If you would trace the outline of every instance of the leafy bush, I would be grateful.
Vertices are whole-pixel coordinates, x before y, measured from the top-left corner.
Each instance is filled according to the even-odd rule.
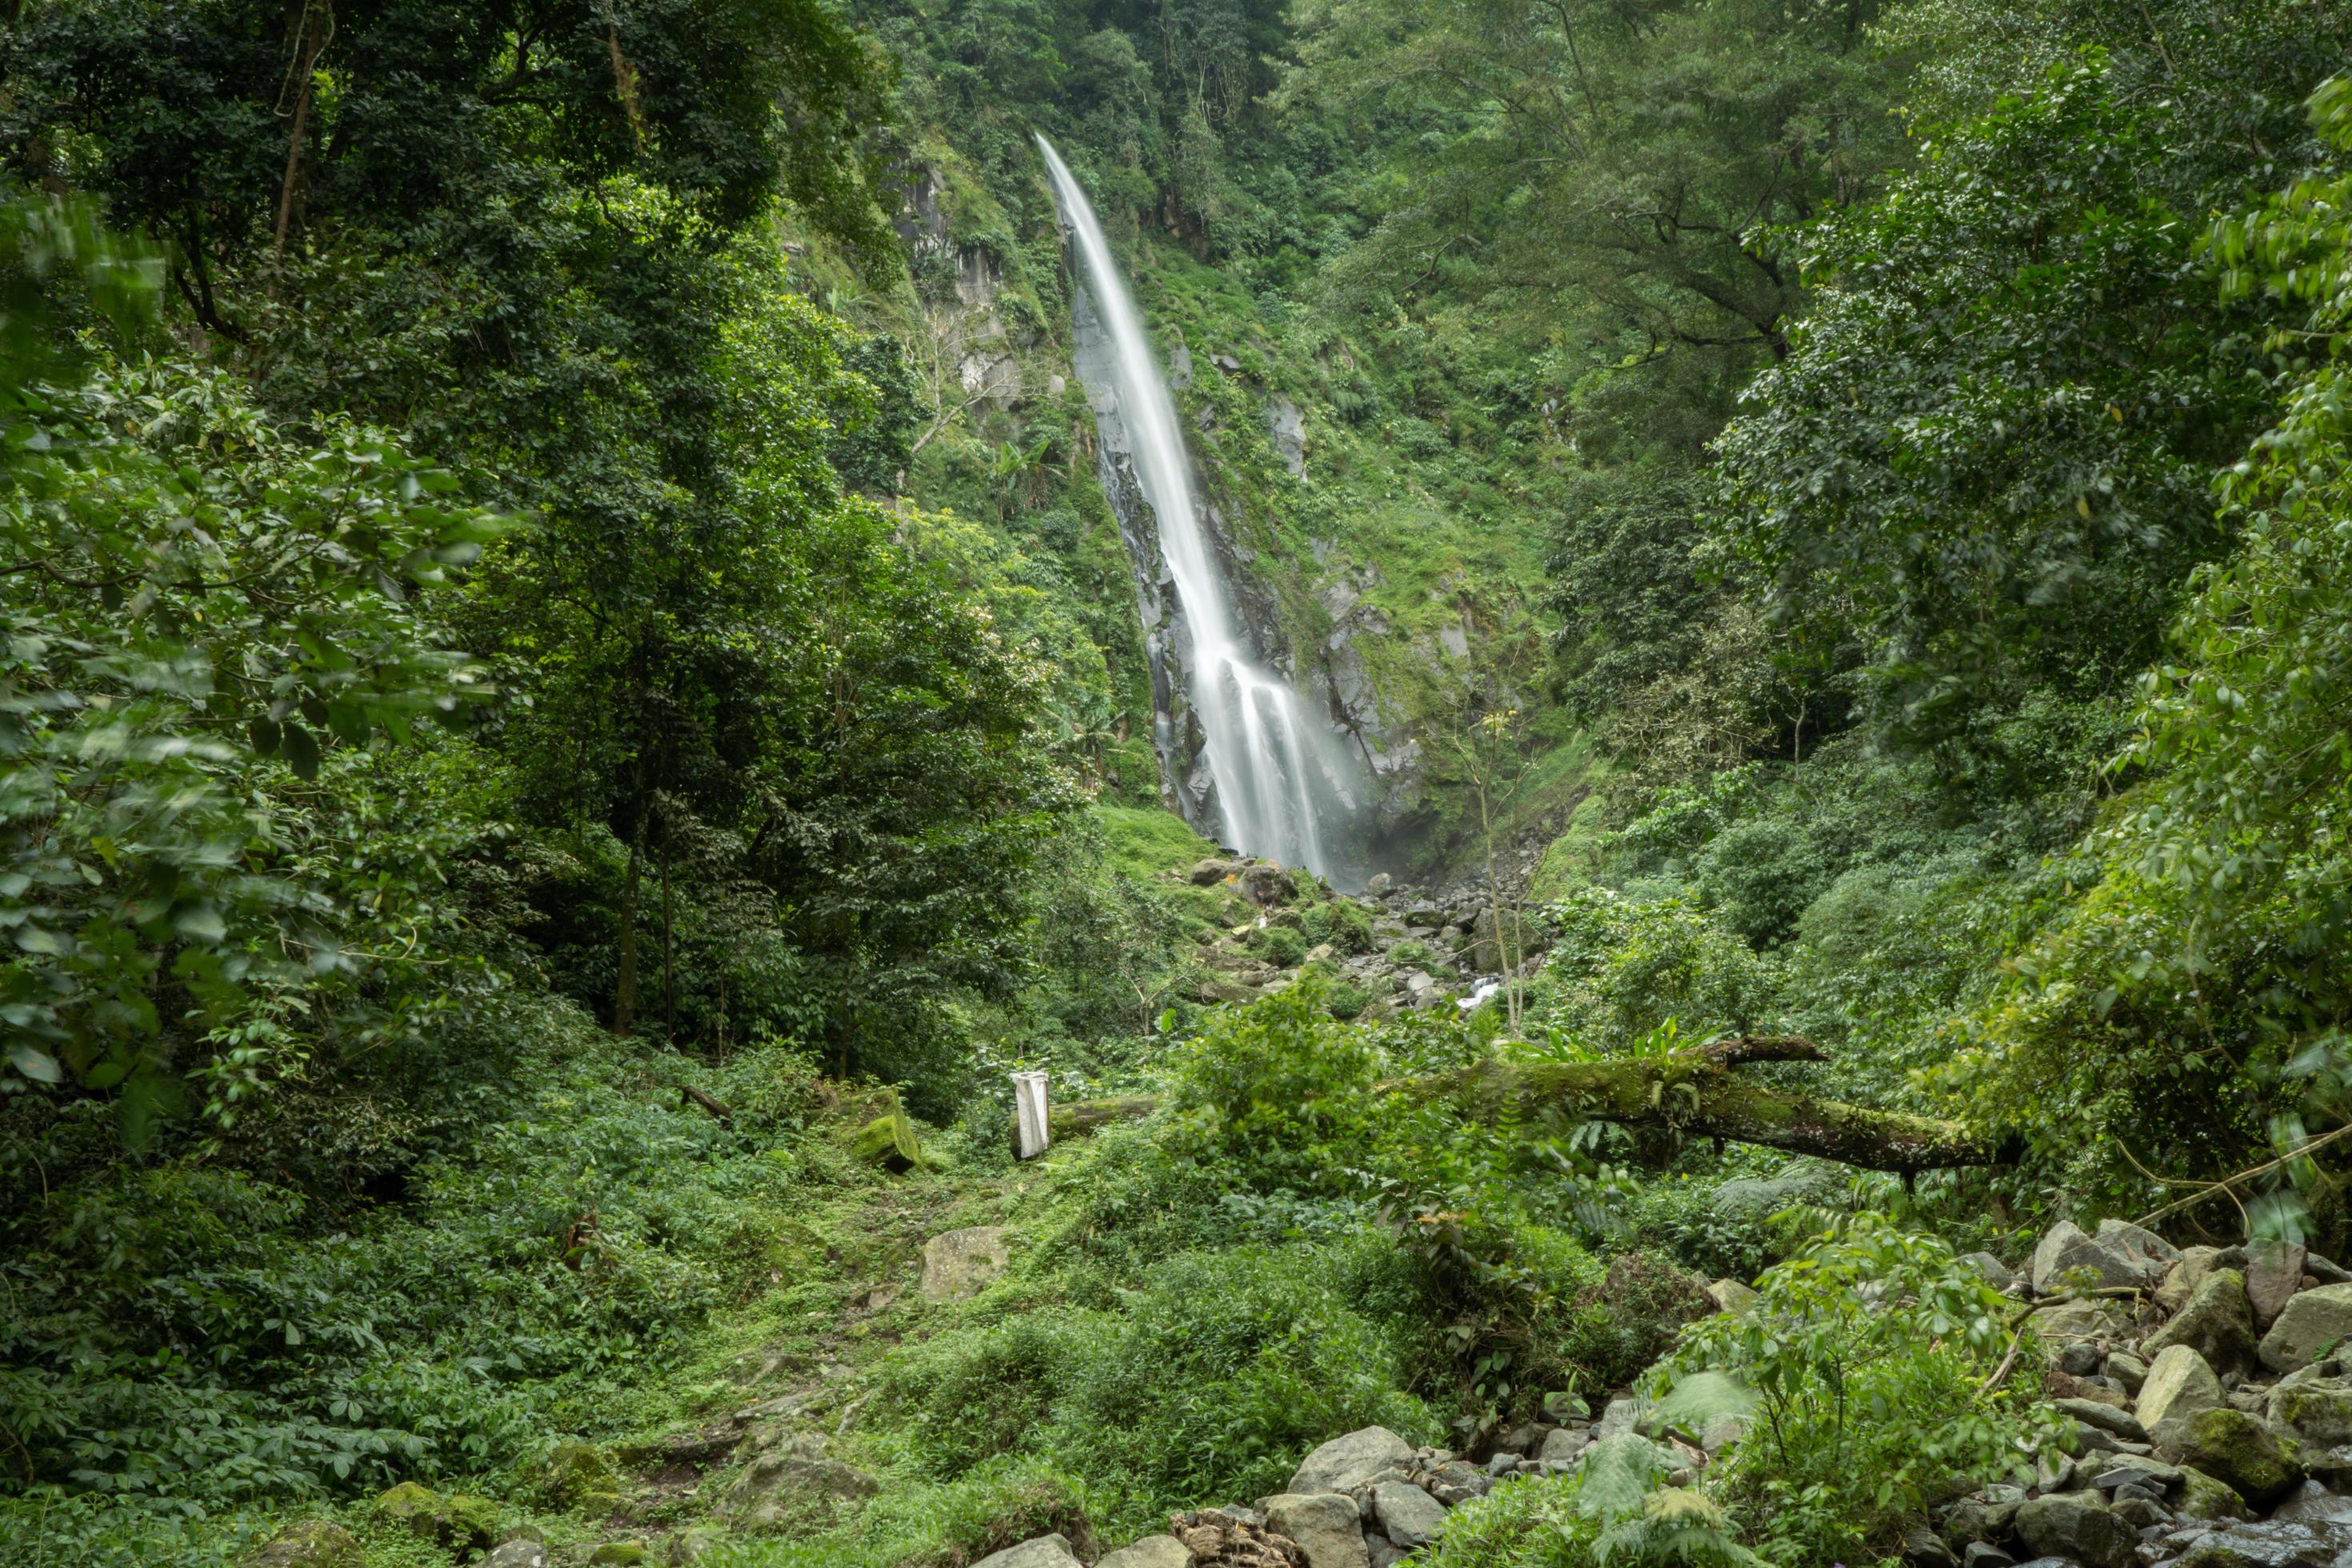
[[[1979,1394],[2010,1334],[2010,1304],[1938,1239],[1900,1231],[1881,1215],[1861,1214],[1758,1279],[1759,1299],[1746,1313],[1711,1316],[1694,1324],[1653,1387],[1701,1418],[1706,1403],[1750,1409],[1723,1486],[1758,1521],[1765,1554],[1777,1562],[1853,1560],[1892,1548],[1934,1499],[2004,1475],[2038,1443],[2053,1440],[2065,1423],[2047,1411],[2032,1414],[2031,1376]]]
[[[1370,951],[1376,942],[1370,918],[1359,905],[1348,900],[1333,900],[1313,905],[1302,914],[1302,930],[1310,942],[1318,945],[1328,943],[1343,954],[1359,954]]]
[[[1308,947],[1307,939],[1299,931],[1282,925],[1271,925],[1259,933],[1256,942],[1258,953],[1269,963],[1281,968],[1294,967],[1303,961]]]

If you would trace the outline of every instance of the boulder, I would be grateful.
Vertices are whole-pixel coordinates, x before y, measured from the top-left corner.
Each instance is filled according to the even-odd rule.
[[[2109,1247],[2069,1221],[2060,1221],[2037,1244],[2029,1267],[2029,1280],[2036,1295],[2048,1294],[2076,1282],[2093,1287],[2139,1285],[2149,1281],[2145,1261],[2118,1247]]]
[[[364,1558],[358,1542],[343,1527],[328,1521],[312,1519],[297,1521],[278,1531],[251,1554],[242,1560],[243,1568],[361,1568]]]
[[[2013,1526],[2020,1540],[2037,1554],[2067,1558],[2091,1568],[2137,1568],[2137,1531],[2116,1513],[2096,1491],[2048,1495],[2028,1500],[2018,1507]]]
[[[2138,1414],[2142,1426],[2152,1429],[2168,1417],[2223,1407],[2226,1403],[2218,1377],[2197,1350],[2182,1343],[2160,1351],[2149,1365],[2138,1396]]]
[[[2306,1522],[2352,1523],[2352,1499],[2333,1493],[2316,1481],[2306,1481],[2302,1489],[2273,1510],[2272,1519]]]
[[[1721,1314],[1740,1315],[1748,1311],[1759,1299],[1758,1293],[1750,1287],[1734,1279],[1726,1279],[1717,1280],[1706,1287],[1707,1293]]]
[[[1213,886],[1239,874],[1241,868],[1237,863],[1228,860],[1204,858],[1194,864],[1189,873],[1189,880],[1195,886]]]
[[[2180,1249],[2159,1236],[2138,1226],[2118,1219],[2110,1218],[2100,1221],[2095,1237],[2100,1246],[2126,1258],[2137,1268],[2144,1280],[2151,1284],[2161,1279],[2182,1256]]]
[[[2196,1289],[2215,1268],[2227,1266],[2220,1262],[2224,1249],[2197,1245],[2184,1249],[2180,1258],[2162,1278],[2152,1295],[2157,1305],[2167,1313],[2176,1312],[2186,1303]]]
[[[1287,1493],[1307,1495],[1353,1491],[1367,1483],[1378,1471],[1393,1468],[1402,1471],[1410,1468],[1416,1458],[1414,1448],[1388,1428],[1373,1426],[1329,1440],[1313,1450],[1302,1462],[1291,1479]]]
[[[2086,1426],[2129,1442],[2145,1442],[2147,1434],[2140,1421],[2116,1405],[2084,1397],[2063,1397],[2051,1401],[2053,1407]]]
[[[1297,1543],[1306,1557],[1307,1568],[1369,1568],[1369,1552],[1357,1503],[1346,1495],[1328,1493],[1284,1493],[1260,1501],[1271,1530]]]
[[[984,1225],[945,1233],[925,1242],[919,1289],[926,1299],[935,1301],[957,1300],[975,1295],[1010,1263],[1005,1226]]]
[[[2171,1500],[2176,1513],[2184,1519],[2210,1520],[2238,1520],[2249,1517],[2244,1500],[2231,1486],[2193,1467],[2181,1467],[2183,1478],[2178,1494]]]
[[[1902,1561],[1911,1568],[1959,1568],[1959,1559],[1950,1547],[1937,1534],[1922,1527],[1914,1527],[1906,1535],[1902,1554]]]
[[[478,1568],[549,1568],[551,1554],[544,1542],[530,1537],[520,1537],[501,1543],[478,1563]]]
[[[921,1165],[923,1157],[910,1119],[894,1103],[890,1110],[861,1125],[849,1138],[849,1151],[855,1160],[900,1173]]]
[[[1418,1479],[1419,1488],[1448,1509],[1486,1493],[1491,1488],[1491,1481],[1479,1468],[1464,1460],[1454,1459],[1440,1463]]]
[[[2142,1352],[2152,1357],[2176,1343],[2195,1349],[2217,1373],[2249,1373],[2257,1365],[2257,1344],[2242,1273],[2232,1268],[2219,1268],[2210,1273],[2168,1323],[2141,1344]]]
[[[2288,1373],[2306,1365],[2326,1348],[2352,1335],[2352,1284],[2336,1284],[2303,1290],[2293,1296],[2259,1344],[2261,1363],[2275,1372]]]
[[[1097,1563],[1097,1568],[1192,1568],[1192,1553],[1172,1535],[1162,1533],[1145,1537],[1126,1547],[1107,1555]]]
[[[2019,1280],[2019,1276],[1989,1252],[1978,1251],[1962,1255],[1959,1260],[1974,1268],[1989,1286],[1997,1291],[2006,1291]]]
[[[2284,1453],[2267,1427],[2253,1417],[2236,1409],[2223,1408],[2171,1416],[2155,1433],[2156,1449],[2164,1458],[2221,1480],[2256,1509],[2265,1509],[2298,1489],[2305,1478],[2300,1461]]]
[[[2113,1301],[2099,1300],[2072,1300],[2034,1309],[2029,1321],[2035,1335],[2047,1345],[2061,1346],[2087,1341],[2120,1339],[2129,1331],[2129,1321]]]
[[[1433,1542],[1444,1529],[1447,1512],[1437,1500],[1419,1487],[1389,1481],[1375,1488],[1371,1495],[1373,1513],[1385,1535],[1396,1545],[1412,1552]]]
[[[646,1547],[636,1542],[612,1542],[598,1545],[588,1555],[587,1562],[591,1568],[636,1568],[647,1560]]]
[[[1998,1488],[1960,1500],[1944,1517],[1945,1532],[1949,1539],[1963,1544],[1974,1542],[1999,1542],[2009,1535],[2022,1495],[2015,1493],[2015,1489]]]
[[[2127,1395],[2137,1397],[2141,1393],[2150,1371],[2149,1364],[2137,1355],[2127,1352],[2116,1352],[2105,1357],[2102,1364],[2102,1373]]]
[[[1592,1440],[1589,1431],[1565,1427],[1554,1428],[1545,1438],[1538,1457],[1545,1462],[1564,1466],[1577,1462]]]
[[[2352,1527],[2330,1521],[2271,1521],[2240,1526],[2206,1535],[2174,1563],[2176,1568],[2306,1568],[2344,1562],[2352,1555]]]
[[[562,1443],[551,1450],[545,1461],[543,1486],[551,1498],[567,1507],[592,1513],[608,1512],[617,1504],[620,1485],[618,1468],[611,1455],[595,1446],[580,1443]]]
[[[2312,1449],[2330,1449],[2352,1443],[2352,1382],[2337,1378],[2304,1380],[2282,1385],[2272,1392],[2267,1404],[2267,1425],[2274,1436]]]
[[[729,1492],[729,1507],[742,1523],[758,1527],[774,1524],[800,1508],[871,1496],[878,1489],[872,1477],[824,1456],[822,1438],[803,1433],[792,1438],[784,1447],[761,1453],[751,1461]]]
[[[2292,1298],[2301,1289],[2306,1249],[2301,1245],[2274,1240],[2264,1240],[2249,1243],[2246,1273],[2246,1289],[2256,1332],[2268,1331]]]
[[[1083,1568],[1066,1539],[1057,1532],[1027,1541],[998,1552],[980,1560],[972,1568]]]
[[[1962,1555],[1962,1568],[2015,1568],[2016,1560],[2012,1554],[2000,1546],[1990,1542],[1978,1542],[1968,1544]]]
[[[485,1499],[459,1494],[444,1497],[412,1480],[399,1484],[376,1497],[372,1506],[377,1517],[418,1538],[458,1552],[487,1549],[496,1538],[498,1521],[496,1506]]]

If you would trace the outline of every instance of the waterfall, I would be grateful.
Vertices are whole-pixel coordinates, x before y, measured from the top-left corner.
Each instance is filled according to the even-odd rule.
[[[1342,888],[1357,881],[1351,828],[1356,810],[1355,771],[1331,726],[1318,720],[1294,689],[1269,668],[1248,635],[1193,489],[1193,473],[1171,393],[1088,199],[1054,148],[1039,136],[1055,198],[1107,342],[1108,353],[1078,367],[1100,414],[1107,400],[1125,435],[1137,487],[1156,522],[1158,546],[1190,646],[1177,650],[1192,713],[1200,727],[1213,794],[1194,826],[1248,854],[1308,868]]]

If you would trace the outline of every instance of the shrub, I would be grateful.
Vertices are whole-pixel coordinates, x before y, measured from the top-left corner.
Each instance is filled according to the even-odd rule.
[[[1304,958],[1308,947],[1307,940],[1301,932],[1284,926],[1269,926],[1261,933],[1257,944],[1258,953],[1268,963],[1281,968],[1296,967]]]
[[[1899,1231],[1882,1215],[1860,1214],[1759,1278],[1758,1300],[1745,1314],[1711,1316],[1694,1325],[1654,1384],[1688,1405],[1690,1391],[1752,1391],[1754,1405],[1723,1484],[1763,1522],[1761,1545],[1775,1562],[1854,1561],[1893,1545],[1931,1501],[2000,1476],[2066,1425],[2060,1416],[2030,1411],[2033,1379],[2014,1379],[1991,1394],[1978,1394],[2009,1335],[2008,1303],[1940,1240]]]

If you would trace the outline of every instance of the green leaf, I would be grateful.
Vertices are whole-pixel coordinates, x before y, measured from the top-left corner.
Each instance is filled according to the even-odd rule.
[[[53,1084],[61,1081],[62,1070],[59,1063],[52,1057],[30,1045],[13,1041],[8,1047],[9,1061],[26,1077],[41,1082]]]
[[[315,738],[300,724],[289,720],[284,727],[283,735],[284,752],[289,766],[298,777],[307,781],[316,778],[320,760],[320,749]]]

